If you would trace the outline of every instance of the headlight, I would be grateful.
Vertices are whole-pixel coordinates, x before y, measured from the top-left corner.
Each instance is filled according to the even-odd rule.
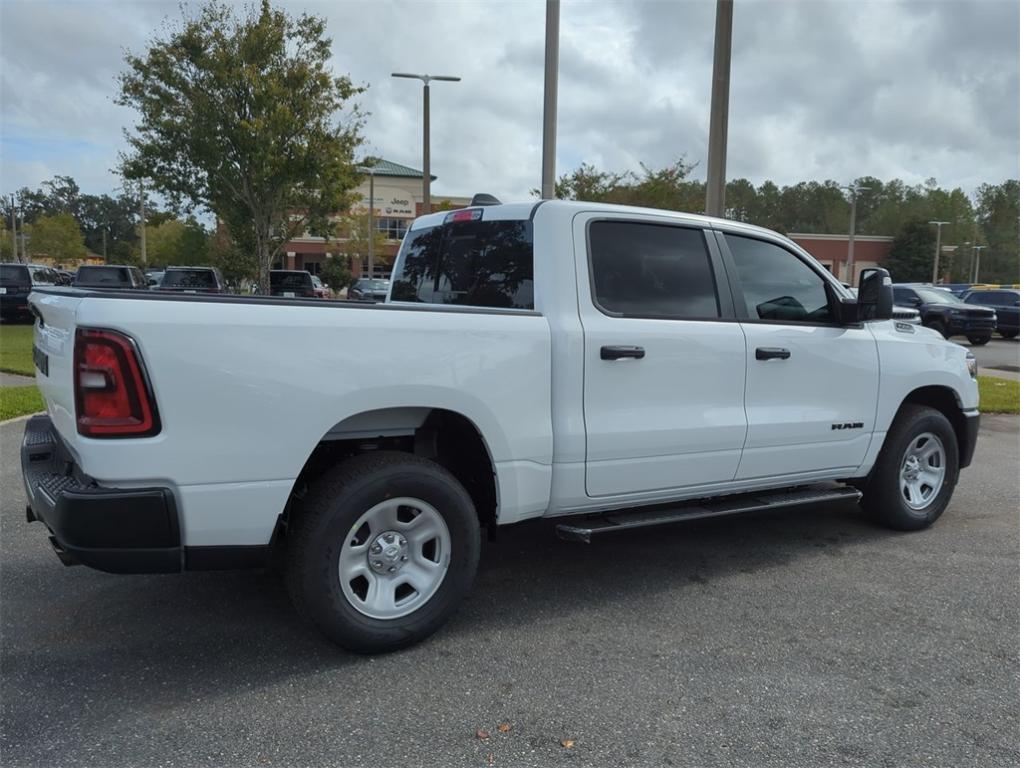
[[[967,368],[972,378],[977,378],[978,372],[978,366],[974,354],[968,351],[966,357],[966,362]]]

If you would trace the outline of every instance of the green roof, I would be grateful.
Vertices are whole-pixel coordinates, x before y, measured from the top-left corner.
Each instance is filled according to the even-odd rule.
[[[383,159],[379,159],[373,167],[374,175],[379,176],[399,177],[408,178],[423,178],[423,172],[419,170]],[[431,179],[436,180],[436,176],[432,174]]]

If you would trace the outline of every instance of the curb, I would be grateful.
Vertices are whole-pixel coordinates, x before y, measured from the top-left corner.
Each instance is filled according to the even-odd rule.
[[[40,414],[45,413],[45,411],[41,411],[24,415],[1,421],[0,422],[0,426],[16,423],[21,421],[25,421],[36,415]]]

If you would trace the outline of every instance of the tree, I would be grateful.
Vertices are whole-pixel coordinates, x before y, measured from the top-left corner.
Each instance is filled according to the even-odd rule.
[[[361,116],[351,100],[363,91],[347,77],[333,77],[328,68],[332,41],[324,36],[325,20],[307,15],[294,18],[264,2],[239,19],[231,6],[212,1],[162,39],[155,40],[144,56],[127,55],[128,70],[120,76],[119,104],[136,108],[141,118],[128,138],[132,151],[122,159],[127,178],[143,179],[173,202],[212,210],[240,242],[249,243],[257,259],[260,290],[268,292],[270,267],[286,241],[307,232],[327,236],[331,228],[330,215],[349,207],[350,193],[360,182],[352,154],[360,142]]]
[[[185,221],[178,219],[171,219],[153,227],[147,228],[147,265],[151,267],[164,267],[170,265],[206,265],[209,260],[209,250],[208,235],[198,222],[191,218]]]
[[[367,210],[363,211],[357,210],[339,218],[335,225],[337,240],[329,244],[329,250],[334,253],[338,252],[358,260],[359,265],[366,261],[369,249],[369,218]],[[378,264],[385,263],[390,257],[383,255],[383,248],[387,242],[386,235],[377,229],[373,233],[373,241],[375,259]]]
[[[70,213],[62,213],[50,216],[40,216],[29,228],[29,255],[49,257],[57,262],[69,261],[83,258],[87,253],[83,236],[77,222]]]
[[[327,259],[321,270],[320,277],[329,288],[335,292],[338,292],[350,285],[353,280],[353,276],[348,264],[348,258],[336,255]]]
[[[934,228],[923,219],[916,219],[905,224],[895,237],[889,254],[883,266],[888,270],[894,282],[923,282],[931,280],[936,239]]]

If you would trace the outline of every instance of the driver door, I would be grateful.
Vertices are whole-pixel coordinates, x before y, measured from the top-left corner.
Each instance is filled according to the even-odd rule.
[[[734,289],[734,303],[746,341],[746,375],[745,408],[748,424],[747,436],[736,479],[800,475],[823,472],[835,476],[855,468],[864,460],[874,426],[879,378],[877,345],[872,333],[862,324],[847,326],[837,323],[833,307],[834,294],[819,265],[779,243],[742,235],[718,233]]]

